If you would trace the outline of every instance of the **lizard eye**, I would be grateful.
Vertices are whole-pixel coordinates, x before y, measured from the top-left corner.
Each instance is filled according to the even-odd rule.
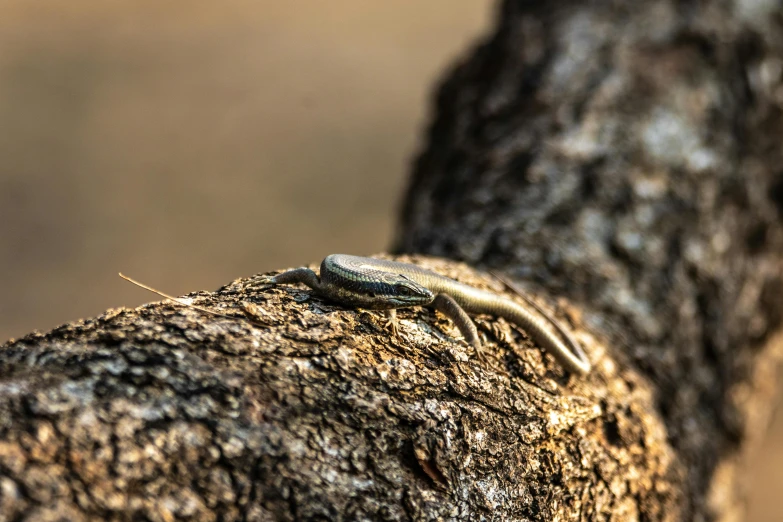
[[[411,289],[406,286],[398,285],[400,286],[397,286],[396,290],[398,294],[404,296],[408,296],[412,295],[412,293]]]

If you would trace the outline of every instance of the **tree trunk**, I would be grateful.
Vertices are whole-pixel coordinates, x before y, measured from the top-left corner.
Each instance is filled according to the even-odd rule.
[[[680,493],[681,519],[730,519],[740,507],[741,479],[735,468],[758,441],[768,415],[781,348],[782,279],[783,214],[783,82],[783,13],[776,2],[538,2],[506,1],[496,35],[453,74],[440,91],[428,150],[421,156],[408,193],[397,250],[452,257],[480,266],[497,267],[534,281],[578,306],[590,331],[608,344],[608,356],[622,371],[607,376],[613,383],[645,387],[654,397],[655,416],[666,433],[667,446],[684,475],[670,487]],[[619,404],[601,403],[603,422],[635,422],[624,398]]]
[[[429,143],[412,177],[397,243],[398,252],[441,256],[500,271],[526,282],[530,292],[575,333],[595,367],[585,379],[568,375],[521,330],[490,315],[475,318],[484,341],[482,358],[460,340],[454,324],[428,309],[401,310],[399,335],[389,334],[378,315],[325,302],[303,287],[249,287],[250,280],[238,280],[213,293],[191,294],[194,303],[237,318],[214,317],[168,302],[121,310],[7,343],[0,350],[0,519],[61,520],[731,520],[741,517],[743,462],[758,442],[769,413],[783,344],[783,225],[782,123],[783,13],[773,2],[504,2],[495,34],[455,71],[441,89]],[[458,262],[418,255],[403,258],[480,287],[503,293],[499,281]]]

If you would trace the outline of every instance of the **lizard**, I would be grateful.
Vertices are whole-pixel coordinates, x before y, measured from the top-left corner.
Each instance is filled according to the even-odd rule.
[[[297,268],[274,275],[259,276],[251,285],[304,284],[326,299],[347,306],[371,310],[386,310],[392,329],[396,332],[396,309],[417,306],[432,306],[454,322],[468,343],[479,352],[481,344],[477,328],[468,313],[493,315],[502,317],[522,328],[538,343],[553,355],[566,370],[581,375],[588,374],[592,365],[578,342],[558,322],[507,282],[502,281],[524,299],[563,337],[565,343],[548,330],[541,319],[516,302],[498,294],[476,288],[412,264],[381,259],[333,253],[322,260],[319,276],[308,267]]]

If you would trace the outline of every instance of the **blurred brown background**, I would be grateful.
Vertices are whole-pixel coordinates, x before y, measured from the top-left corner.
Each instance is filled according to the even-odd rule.
[[[172,294],[217,287],[238,277],[273,269],[314,262],[331,252],[367,254],[388,248],[404,183],[430,114],[429,98],[444,71],[490,27],[494,1],[448,0],[373,2],[358,0],[281,2],[269,0],[99,2],[95,0],[3,0],[0,4],[0,289],[0,341],[120,306],[133,306],[156,299],[116,277],[119,270]],[[783,512],[774,506],[783,490],[783,415],[779,416],[754,469],[750,521],[783,521]]]

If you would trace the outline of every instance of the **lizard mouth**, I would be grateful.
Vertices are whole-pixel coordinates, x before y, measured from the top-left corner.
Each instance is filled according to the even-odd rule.
[[[388,299],[393,302],[399,306],[419,306],[429,304],[434,298],[434,297],[430,292],[429,295],[405,296],[398,296]]]

